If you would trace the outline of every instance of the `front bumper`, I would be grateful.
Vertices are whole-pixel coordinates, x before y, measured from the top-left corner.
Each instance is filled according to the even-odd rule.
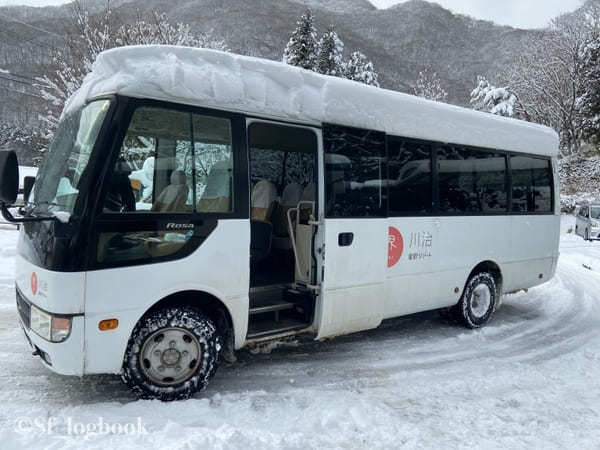
[[[46,340],[39,336],[30,329],[29,324],[29,312],[32,304],[17,290],[17,307],[19,314],[19,321],[28,342],[32,348],[33,354],[40,357],[43,363],[54,372],[64,375],[73,375],[82,376],[84,372],[84,319],[83,315],[77,315],[73,317],[72,322],[71,332],[68,338],[64,341],[60,343],[53,343]]]

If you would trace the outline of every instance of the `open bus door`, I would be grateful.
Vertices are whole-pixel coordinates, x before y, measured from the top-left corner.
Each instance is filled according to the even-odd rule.
[[[385,185],[386,172],[385,165],[385,134],[356,128],[325,125],[323,129],[324,150],[323,157],[324,177],[321,192],[325,215],[317,235],[323,246],[321,256],[322,261],[320,295],[316,324],[319,338],[343,334],[373,328],[379,325],[383,317],[388,233],[387,229]]]

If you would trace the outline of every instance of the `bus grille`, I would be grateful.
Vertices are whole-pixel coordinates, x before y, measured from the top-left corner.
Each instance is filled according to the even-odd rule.
[[[29,303],[25,299],[19,290],[17,288],[16,293],[16,298],[17,308],[22,322],[24,326],[28,329],[30,328],[30,314],[31,308]]]

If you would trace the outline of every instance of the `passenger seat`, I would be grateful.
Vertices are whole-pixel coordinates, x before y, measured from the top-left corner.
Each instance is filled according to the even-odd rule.
[[[273,226],[270,221],[273,210],[276,204],[277,194],[277,190],[275,186],[271,181],[263,179],[256,184],[252,189],[251,202],[251,260],[254,264],[264,259],[269,255],[271,248],[273,230]]]
[[[287,213],[289,209],[296,207],[301,199],[303,190],[302,186],[296,182],[290,182],[285,188],[282,195],[280,204],[273,219],[274,231],[275,236],[288,237],[289,233],[288,230]]]
[[[231,211],[231,194],[232,172],[230,161],[221,161],[214,164],[210,171],[206,181],[206,186],[201,198],[198,202],[197,207],[197,212],[227,212]]]
[[[186,205],[189,193],[189,188],[186,183],[187,182],[187,178],[184,172],[180,170],[176,170],[171,173],[170,180],[171,184],[164,188],[153,204],[152,211],[159,212],[186,212]]]

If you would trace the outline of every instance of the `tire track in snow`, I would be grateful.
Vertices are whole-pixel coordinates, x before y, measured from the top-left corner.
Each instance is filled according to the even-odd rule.
[[[559,265],[556,276],[551,282],[524,293],[509,296],[497,313],[489,327],[472,331],[447,325],[430,312],[407,318],[389,321],[378,329],[319,343],[309,342],[292,349],[277,349],[270,355],[242,356],[240,363],[229,367],[224,371],[221,390],[238,383],[233,379],[240,368],[263,375],[273,384],[260,388],[269,390],[273,388],[274,376],[279,377],[283,385],[288,386],[290,378],[298,385],[308,385],[314,377],[328,376],[332,385],[349,380],[347,375],[352,375],[352,384],[381,384],[385,379],[398,373],[458,370],[466,364],[496,365],[518,363],[538,363],[568,355],[573,352],[580,351],[592,340],[600,341],[600,316],[599,311],[600,277],[565,259]],[[351,368],[347,364],[348,360],[357,362]],[[314,369],[322,364],[323,369]]]

